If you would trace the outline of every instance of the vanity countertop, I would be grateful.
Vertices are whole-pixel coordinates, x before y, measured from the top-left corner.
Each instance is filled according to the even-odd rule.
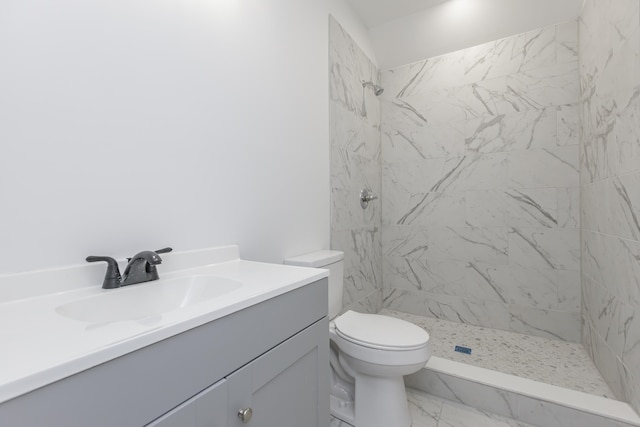
[[[96,323],[70,319],[58,313],[56,309],[66,304],[106,293],[127,292],[129,288],[144,286],[152,287],[159,282],[152,282],[104,291],[101,287],[104,265],[84,265],[64,269],[0,276],[0,340],[2,347],[0,354],[0,403],[175,335],[314,282],[327,276],[329,271],[240,260],[237,245],[217,248],[163,255],[164,263],[158,267],[161,281],[193,276],[211,275],[241,283],[239,288],[217,297],[158,315],[138,319]]]

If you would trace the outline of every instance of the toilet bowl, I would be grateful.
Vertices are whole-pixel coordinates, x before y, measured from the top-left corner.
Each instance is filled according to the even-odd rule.
[[[332,410],[334,416],[356,427],[366,426],[371,427],[395,426],[407,427],[411,425],[403,376],[416,372],[424,366],[431,355],[428,343],[429,336],[424,330],[406,321],[385,316],[348,311],[330,323],[330,338],[337,348],[339,364],[345,374],[351,377],[355,386],[353,404],[335,396],[331,399],[334,406]],[[344,409],[336,411],[336,405],[340,408],[354,408],[352,413]]]
[[[403,376],[413,373],[424,367],[431,354],[428,333],[418,326],[403,320],[381,315],[360,313],[350,310],[338,316],[342,308],[343,284],[343,253],[335,251],[321,251],[285,260],[285,264],[309,267],[321,267],[330,269],[329,286],[329,315],[331,319],[329,334],[331,342],[331,390],[330,403],[333,416],[355,427],[410,427],[411,423]]]

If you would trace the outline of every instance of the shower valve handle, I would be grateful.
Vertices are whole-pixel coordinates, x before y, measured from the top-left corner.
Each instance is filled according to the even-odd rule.
[[[360,203],[362,208],[365,209],[367,208],[370,201],[375,200],[379,197],[373,195],[372,191],[366,188],[361,191],[360,196]]]

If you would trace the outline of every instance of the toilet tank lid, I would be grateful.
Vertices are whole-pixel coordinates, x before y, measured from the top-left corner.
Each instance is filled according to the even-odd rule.
[[[324,267],[342,260],[344,259],[344,253],[340,251],[326,250],[322,250],[314,252],[290,258],[284,259],[284,264],[298,266],[318,268],[319,267]]]

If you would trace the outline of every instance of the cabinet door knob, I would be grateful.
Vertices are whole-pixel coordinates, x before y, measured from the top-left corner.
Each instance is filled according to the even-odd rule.
[[[238,411],[238,416],[242,421],[245,425],[246,424],[251,420],[253,414],[252,413],[252,409],[250,408],[243,408]]]

